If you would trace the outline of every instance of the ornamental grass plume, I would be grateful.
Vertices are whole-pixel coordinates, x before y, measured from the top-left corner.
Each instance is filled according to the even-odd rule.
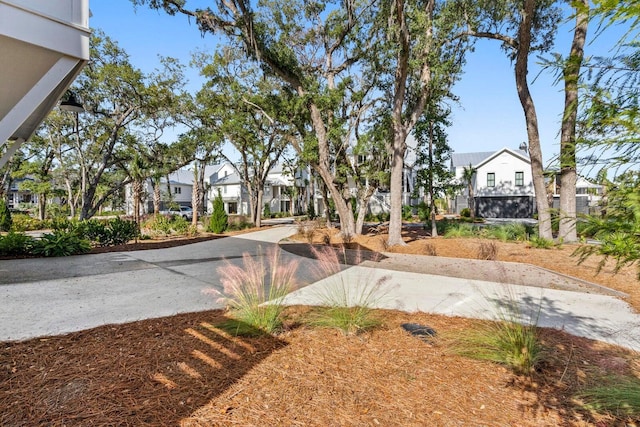
[[[257,329],[267,333],[274,333],[283,325],[280,316],[284,308],[284,299],[296,286],[295,275],[299,264],[297,260],[281,261],[280,250],[274,247],[269,249],[264,256],[260,249],[255,257],[248,253],[244,252],[242,265],[237,265],[227,261],[226,265],[217,269],[223,288],[222,292],[214,289],[205,292],[219,296],[217,302],[224,304],[230,312],[233,318],[247,325],[253,329]]]

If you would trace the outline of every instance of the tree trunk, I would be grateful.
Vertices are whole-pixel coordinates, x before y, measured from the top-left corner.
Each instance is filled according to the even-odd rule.
[[[515,69],[515,75],[517,91],[524,113],[526,122],[532,173],[538,216],[539,236],[546,239],[552,239],[551,218],[547,201],[543,170],[543,164],[536,110],[528,85],[527,77],[528,71],[528,58],[530,50],[532,24],[535,7],[535,0],[525,0],[522,18],[518,32],[518,46]]]
[[[194,171],[194,180],[192,190],[192,226],[197,228],[198,218],[198,214],[200,210],[200,190],[198,168],[196,167]]]
[[[564,69],[565,97],[564,113],[562,123],[560,149],[560,207],[559,238],[566,242],[577,242],[576,222],[577,218],[576,209],[576,182],[577,176],[576,153],[576,143],[575,139],[578,101],[578,85],[580,70],[584,55],[584,46],[586,38],[588,23],[589,4],[588,0],[580,0],[576,6],[576,25],[570,55]]]
[[[433,120],[430,120],[429,127],[429,142],[428,146],[429,164],[429,180],[428,184],[429,186],[429,190],[431,226],[431,237],[437,237],[438,235],[436,221],[435,202],[433,180],[434,182],[433,164],[433,141],[434,137],[433,132]]]
[[[377,188],[374,186],[367,184],[366,188],[360,192],[361,194],[358,200],[358,211],[355,230],[357,234],[362,234],[364,222],[370,200]]]
[[[39,194],[38,197],[38,204],[39,218],[41,221],[45,220],[46,208],[46,194]]]
[[[261,216],[262,218],[260,206],[261,207],[262,206],[263,196],[263,191],[262,189],[258,189],[256,197],[256,204],[257,208],[255,217],[255,221],[254,223],[257,228],[261,228]]]
[[[394,140],[392,150],[390,182],[390,217],[388,241],[388,246],[401,245],[407,245],[402,238],[402,207],[403,185],[404,159],[406,148],[406,133],[401,129],[394,129]]]
[[[156,182],[156,180],[152,180],[153,192],[153,203],[154,215],[158,215],[160,211],[161,197],[160,181],[159,178]]]
[[[74,218],[76,213],[76,209],[74,199],[73,189],[71,183],[71,182],[66,176],[65,178],[65,184],[67,192],[68,203],[70,211],[70,218]]]

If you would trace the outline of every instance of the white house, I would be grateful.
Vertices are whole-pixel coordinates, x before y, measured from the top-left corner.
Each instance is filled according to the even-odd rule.
[[[90,36],[88,0],[48,0],[44,1],[22,0],[1,0],[0,5],[0,96],[0,152],[5,151],[0,158],[1,168],[18,149],[22,143],[30,138],[33,133],[82,69],[89,59],[89,40]]]
[[[263,204],[268,204],[271,213],[290,213],[297,214],[302,212],[308,193],[308,175],[306,171],[291,171],[282,164],[278,163],[272,167],[267,176],[263,197]],[[209,177],[209,210],[212,210],[212,202],[220,191],[227,213],[249,215],[249,195],[239,175],[231,164],[227,163],[219,166],[218,170]],[[264,205],[260,208],[264,209]]]
[[[476,171],[472,184],[474,193],[475,209],[476,216],[487,218],[531,218],[535,212],[535,197],[529,156],[526,151],[504,148],[495,152],[453,153],[451,160],[451,167],[455,174],[456,180],[464,187],[455,200],[455,212],[460,213],[462,209],[467,208],[469,196],[466,182],[463,178],[463,171],[465,167],[473,167]]]

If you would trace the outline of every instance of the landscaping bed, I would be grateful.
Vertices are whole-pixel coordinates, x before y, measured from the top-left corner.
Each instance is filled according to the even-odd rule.
[[[338,426],[347,425],[419,426],[476,425],[501,426],[610,426],[634,422],[632,418],[592,412],[581,406],[580,391],[619,376],[640,378],[640,359],[637,353],[554,330],[542,330],[543,359],[531,375],[517,375],[503,366],[453,354],[448,336],[477,325],[480,321],[419,313],[411,314],[394,311],[376,311],[382,326],[358,335],[346,336],[340,331],[309,326],[305,321],[308,307],[289,307],[285,311],[283,332],[274,336],[234,337],[221,328],[225,313],[219,310],[106,326],[60,336],[0,343],[0,426],[44,425],[65,426],[158,425],[209,426],[228,425],[274,425]],[[497,242],[497,260],[527,262],[627,292],[629,301],[639,302],[634,268],[625,269],[615,276],[607,269],[594,276],[597,258],[577,267],[571,245],[549,249],[529,248],[525,242]],[[353,247],[373,250],[477,258],[481,239],[427,238],[421,229],[406,229],[407,246],[384,248],[384,235],[361,236],[348,243]],[[403,323],[415,323],[435,329],[438,338],[425,341],[403,330]],[[153,243],[142,241],[117,250],[150,248]],[[191,239],[165,239],[164,247],[188,243]],[[338,244],[334,231],[321,230],[316,238],[326,241],[320,234],[327,233],[331,242]]]

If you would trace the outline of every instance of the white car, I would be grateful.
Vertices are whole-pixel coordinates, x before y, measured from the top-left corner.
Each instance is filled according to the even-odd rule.
[[[191,207],[183,206],[178,206],[165,211],[160,212],[167,215],[176,215],[180,216],[186,220],[192,220],[193,216],[193,211]]]

